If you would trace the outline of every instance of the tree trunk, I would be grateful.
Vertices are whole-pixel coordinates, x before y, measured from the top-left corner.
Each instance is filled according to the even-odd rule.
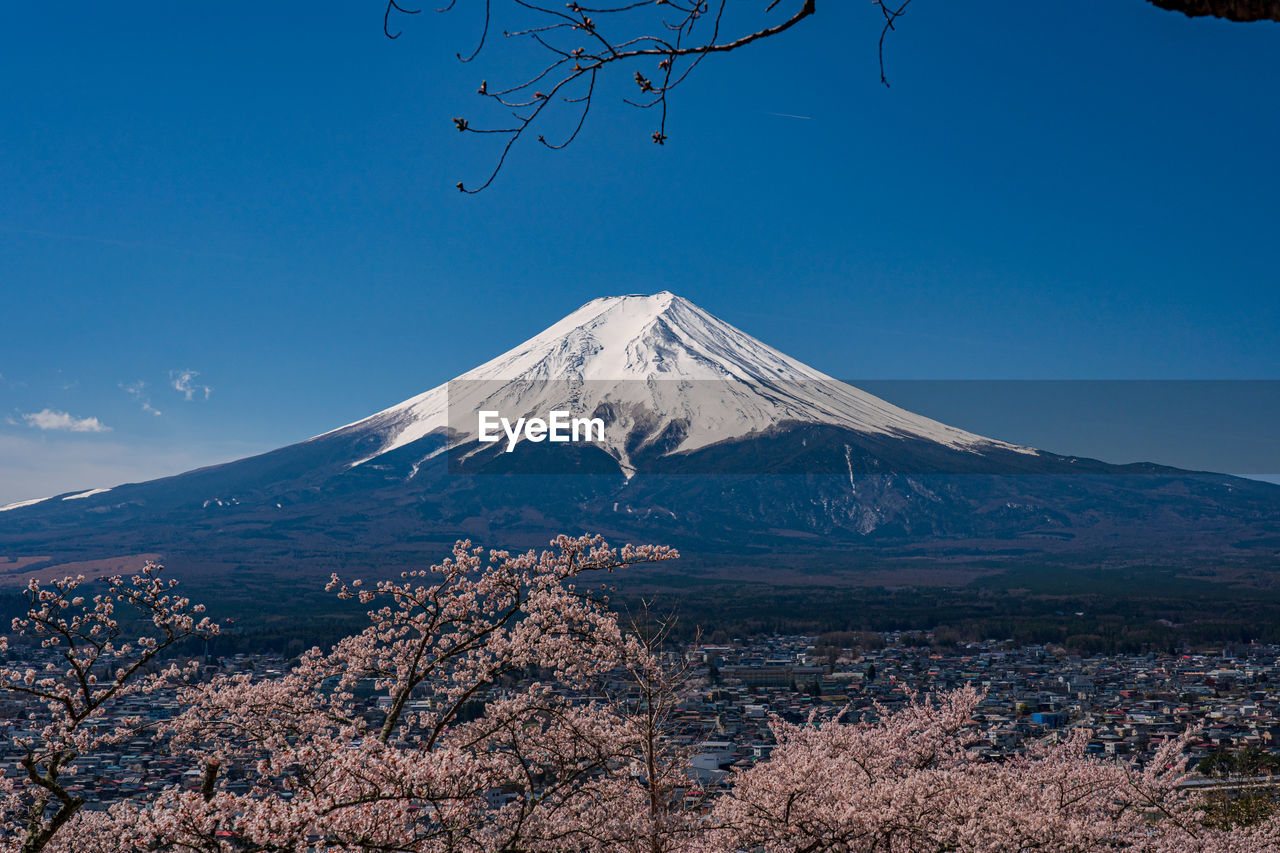
[[[1248,22],[1265,20],[1280,21],[1280,0],[1148,0],[1153,4],[1164,9],[1181,12],[1192,17],[1211,16],[1234,21]]]

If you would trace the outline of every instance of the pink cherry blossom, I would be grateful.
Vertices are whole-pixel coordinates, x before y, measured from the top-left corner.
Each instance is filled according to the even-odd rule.
[[[93,597],[83,577],[28,586],[29,612],[13,622],[13,635],[42,644],[57,664],[0,670],[0,689],[27,698],[39,711],[21,739],[21,772],[0,774],[0,850],[105,853],[144,851],[309,851],[729,853],[736,851],[867,853],[1009,853],[1031,851],[1166,853],[1261,853],[1280,849],[1280,819],[1229,829],[1206,819],[1206,803],[1184,788],[1184,752],[1198,733],[1168,739],[1143,767],[1087,754],[1088,731],[1068,730],[1004,761],[986,761],[967,748],[985,733],[973,717],[982,695],[971,687],[938,696],[911,695],[900,708],[877,706],[865,721],[816,711],[802,724],[771,721],[776,746],[769,760],[733,774],[723,795],[693,803],[691,752],[673,737],[672,714],[694,685],[663,648],[670,626],[645,613],[626,619],[610,609],[598,578],[626,566],[673,559],[674,550],[652,546],[610,548],[598,537],[559,537],[544,552],[485,551],[462,540],[440,564],[374,584],[332,577],[329,590],[367,605],[368,627],[328,648],[307,650],[283,677],[223,673],[205,681],[167,654],[181,639],[213,636],[218,628],[150,564],[128,581],[113,577]],[[150,732],[160,745],[189,760],[199,782],[92,810],[65,783],[83,757],[139,734],[144,723],[109,713],[123,697],[159,691],[177,697],[179,713]],[[118,605],[137,610],[155,631],[124,643]]]

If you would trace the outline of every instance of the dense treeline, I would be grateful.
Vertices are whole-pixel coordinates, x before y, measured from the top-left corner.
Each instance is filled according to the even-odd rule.
[[[681,637],[690,638],[700,630],[703,636],[746,637],[773,634],[820,634],[833,631],[880,632],[931,631],[938,645],[987,640],[1010,640],[1016,644],[1060,644],[1086,655],[1175,650],[1227,643],[1280,643],[1280,602],[1274,594],[1241,590],[1222,584],[1193,594],[1171,595],[1160,585],[1135,585],[1129,596],[1086,591],[1060,595],[968,587],[844,588],[779,588],[753,584],[721,586],[663,594],[645,594],[644,599],[679,613]],[[633,606],[642,596],[622,593],[618,600],[621,606]]]
[[[1156,572],[1114,576],[1073,574],[1059,589],[1049,589],[1044,579],[999,576],[963,587],[785,587],[756,582],[689,584],[682,588],[645,588],[623,584],[613,595],[612,607],[624,612],[648,603],[653,610],[678,616],[672,639],[755,637],[774,634],[820,634],[830,632],[932,632],[931,644],[943,647],[984,640],[1009,640],[1016,644],[1058,644],[1081,654],[1164,652],[1230,643],[1280,643],[1280,593],[1240,588],[1223,583],[1184,581]],[[290,597],[229,595],[214,582],[194,580],[186,584],[202,599],[216,602],[217,615],[234,619],[209,645],[211,655],[274,653],[290,658],[315,645],[326,647],[365,623],[364,608],[326,597],[319,581],[310,590],[296,583]],[[0,596],[0,617],[6,622],[26,609],[24,599],[15,591]]]

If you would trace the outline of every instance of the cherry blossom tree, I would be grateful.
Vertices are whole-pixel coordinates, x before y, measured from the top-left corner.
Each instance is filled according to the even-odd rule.
[[[128,580],[118,576],[106,578],[104,591],[94,594],[83,576],[68,577],[45,584],[31,579],[25,592],[29,607],[25,616],[13,619],[12,634],[38,644],[49,660],[41,667],[0,667],[0,692],[27,697],[37,709],[27,722],[31,732],[18,735],[15,743],[22,751],[20,778],[4,777],[0,797],[5,817],[0,829],[6,842],[25,853],[43,849],[86,803],[83,797],[68,790],[67,778],[75,775],[79,758],[131,738],[150,725],[137,716],[123,716],[113,713],[121,701],[134,694],[149,694],[175,685],[191,671],[172,662],[162,668],[156,665],[172,647],[191,637],[206,638],[218,633],[218,625],[203,615],[204,607],[174,593],[177,580],[161,577],[162,567],[150,562]],[[124,640],[125,630],[140,622],[153,635]],[[0,638],[0,652],[9,650],[9,638]]]
[[[218,629],[149,565],[128,581],[114,577],[90,600],[82,577],[29,586],[29,613],[14,622],[14,633],[37,641],[51,665],[0,670],[0,689],[34,702],[39,719],[21,736],[23,774],[0,776],[4,850],[115,853],[130,851],[361,851],[724,853],[743,850],[851,853],[1019,852],[1258,853],[1280,849],[1280,820],[1264,811],[1225,821],[1210,800],[1186,789],[1186,752],[1199,733],[1169,738],[1141,765],[1090,755],[1086,729],[1069,729],[1011,757],[989,761],[978,748],[988,733],[975,716],[984,697],[971,686],[935,697],[910,693],[900,706],[875,705],[863,720],[816,709],[804,723],[770,722],[776,745],[769,760],[729,775],[727,792],[694,803],[690,752],[673,737],[672,718],[695,686],[668,647],[672,621],[609,609],[607,573],[677,556],[671,549],[653,546],[609,548],[599,537],[560,537],[542,552],[484,551],[463,540],[440,564],[371,585],[332,578],[331,591],[368,606],[368,627],[325,650],[309,649],[284,675],[224,674],[199,682],[191,669],[160,656],[187,638],[213,635]],[[143,721],[111,713],[113,702],[172,689],[179,712],[152,732],[158,746],[188,757],[199,781],[93,810],[65,782],[81,757],[144,731]],[[155,635],[124,643],[118,605],[133,605],[151,624]]]
[[[779,743],[769,761],[737,776],[731,792],[717,804],[706,850],[831,851],[835,853],[898,853],[1052,851],[1071,853],[1123,850],[1147,853],[1189,853],[1212,850],[1258,853],[1280,849],[1280,822],[1272,821],[1225,831],[1207,826],[1203,801],[1180,787],[1187,776],[1181,756],[1196,732],[1167,740],[1143,768],[1087,755],[1088,731],[1078,728],[1056,741],[1035,744],[1026,753],[1001,762],[985,761],[969,754],[965,746],[982,734],[970,719],[982,696],[971,687],[931,699],[915,695],[904,708],[892,711],[878,705],[876,720],[850,724],[837,715],[821,721],[815,713],[804,726],[775,720],[772,728]]]
[[[458,543],[450,560],[367,588],[359,580],[329,584],[338,596],[368,603],[370,626],[324,652],[312,648],[283,679],[255,680],[249,673],[222,677],[184,691],[185,711],[165,729],[172,747],[184,749],[204,770],[200,791],[169,791],[151,803],[117,805],[95,831],[103,849],[279,850],[556,850],[623,846],[649,831],[655,794],[665,798],[668,785],[650,719],[653,700],[627,703],[604,692],[611,681],[623,686],[634,675],[654,685],[661,669],[651,642],[622,631],[600,587],[587,588],[593,577],[633,564],[671,559],[676,552],[656,546],[609,548],[599,537],[559,537],[551,550],[513,555]],[[228,791],[228,778],[249,779],[247,794]],[[363,691],[381,698],[374,709],[357,697]],[[488,697],[481,710],[464,714],[483,692]],[[517,687],[515,677],[536,673],[533,683]]]

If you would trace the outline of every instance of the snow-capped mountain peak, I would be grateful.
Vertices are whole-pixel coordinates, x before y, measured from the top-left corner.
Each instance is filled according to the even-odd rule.
[[[494,409],[512,417],[544,416],[556,408],[587,416],[606,404],[617,419],[607,432],[603,447],[630,474],[629,447],[635,448],[638,424],[651,438],[679,420],[681,439],[669,452],[685,452],[761,432],[786,422],[836,425],[859,432],[930,441],[955,449],[978,452],[994,448],[1035,454],[1035,450],[985,438],[906,411],[791,358],[676,295],[665,291],[656,294],[604,297],[589,302],[529,340],[445,384],[334,432],[372,432],[381,437],[381,449],[356,465],[439,431],[451,430],[450,447],[476,439],[475,412]]]
[[[758,341],[676,295],[665,291],[652,295],[632,295],[595,299],[523,344],[457,378],[461,380],[561,380],[606,381],[664,379],[709,380],[748,380],[766,376],[792,381],[830,378]]]

